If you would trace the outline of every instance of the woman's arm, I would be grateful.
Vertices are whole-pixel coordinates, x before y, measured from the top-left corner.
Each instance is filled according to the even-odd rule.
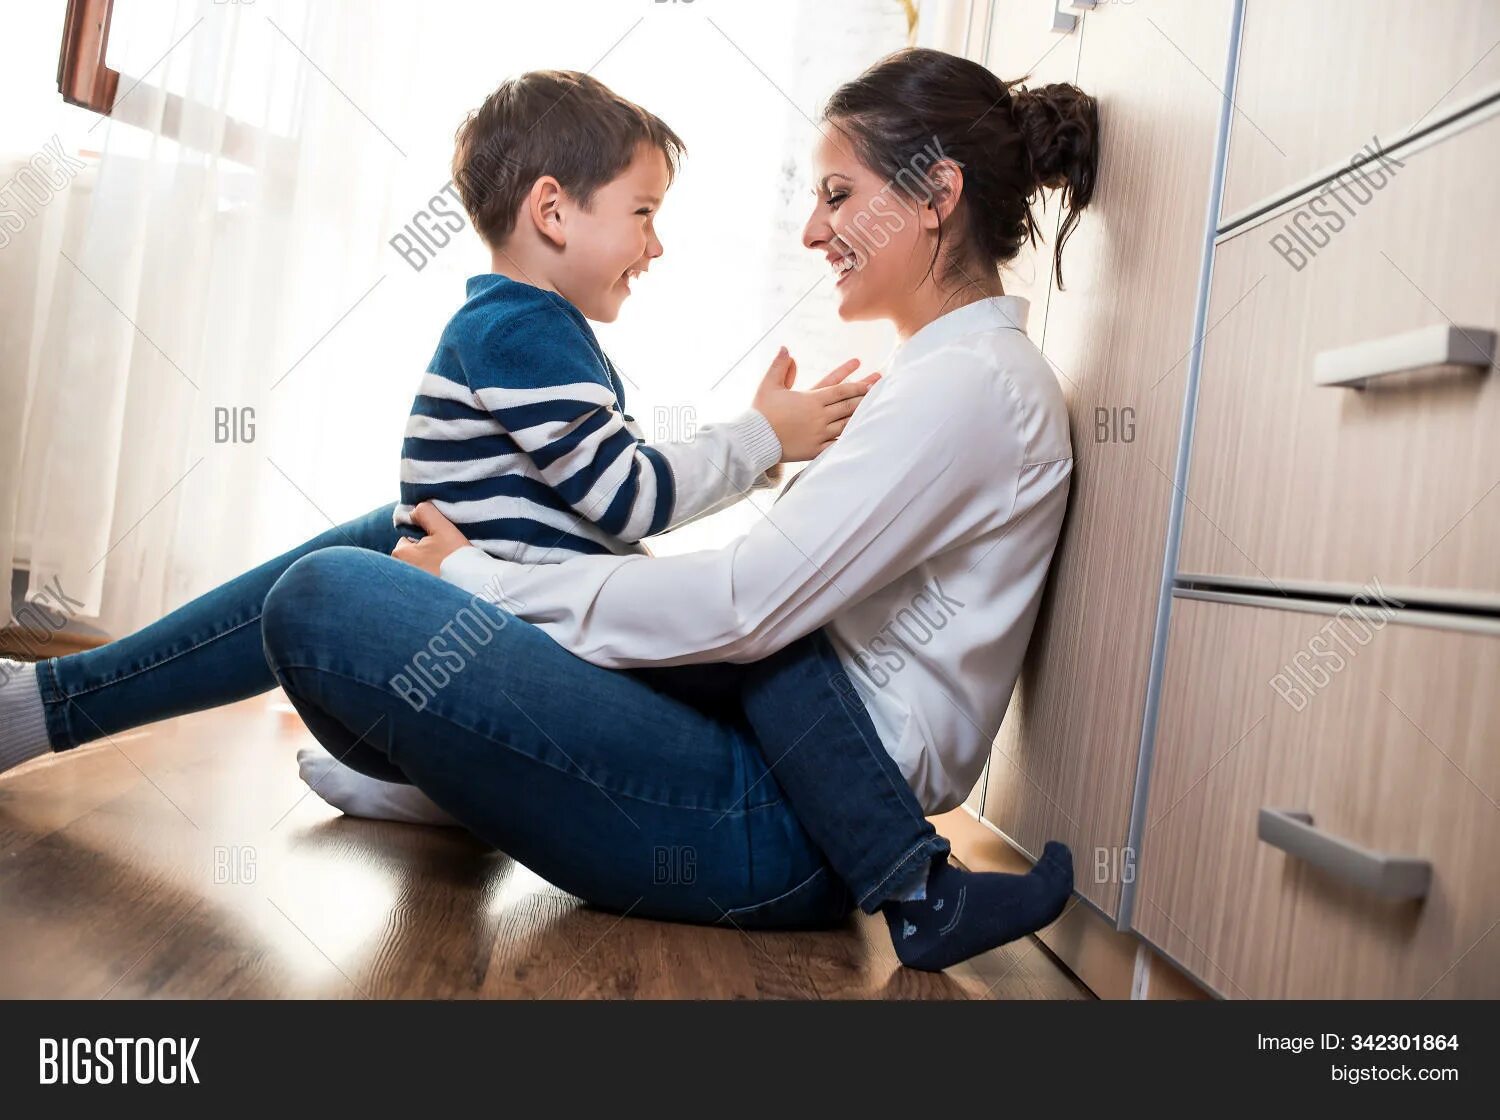
[[[535,624],[576,655],[604,667],[757,660],[827,623],[835,615],[952,544],[1004,521],[1013,508],[1022,455],[1011,406],[992,377],[978,371],[911,371],[900,382],[886,381],[872,391],[843,436],[746,535],[718,549],[666,557],[578,557],[555,565],[529,566],[494,559],[475,548],[452,550],[440,564],[442,577],[476,594],[502,595],[505,608]]]

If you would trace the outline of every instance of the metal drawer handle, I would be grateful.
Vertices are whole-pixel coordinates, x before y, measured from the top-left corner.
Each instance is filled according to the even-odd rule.
[[[1294,857],[1314,865],[1343,881],[1389,899],[1417,899],[1425,897],[1430,886],[1432,866],[1429,860],[1407,856],[1393,856],[1365,849],[1347,840],[1332,836],[1313,827],[1311,814],[1301,811],[1260,808],[1258,819],[1258,838]]]
[[[1428,367],[1458,365],[1487,369],[1494,364],[1496,332],[1487,329],[1438,324],[1403,333],[1318,353],[1314,360],[1314,381],[1318,386],[1362,388],[1371,381],[1382,376]]]

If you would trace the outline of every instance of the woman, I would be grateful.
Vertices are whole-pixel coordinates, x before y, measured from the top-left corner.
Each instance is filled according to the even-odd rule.
[[[213,591],[136,634],[92,652],[51,660],[0,689],[0,769],[42,741],[58,750],[141,723],[242,698],[281,684],[320,743],[361,775],[412,784],[444,812],[554,883],[596,905],[638,915],[761,926],[821,925],[843,917],[852,901],[814,843],[779,789],[796,765],[769,771],[735,707],[662,674],[661,667],[762,661],[774,682],[775,652],[821,627],[898,774],[927,813],[954,807],[977,779],[1015,683],[1063,516],[1072,459],[1064,404],[1048,365],[1025,335],[1026,301],[1004,295],[997,273],[1037,232],[1030,204],[1040,187],[1061,188],[1067,212],[1054,259],[1092,193],[1096,156],[1094,103],[1071,86],[1015,91],[976,64],[934,51],[904,51],[883,61],[833,95],[816,155],[817,198],[802,239],[834,268],[841,318],[891,320],[901,345],[839,441],[810,465],[755,529],[723,548],[667,558],[598,556],[533,569],[490,559],[429,510],[424,541],[397,545],[388,507],[331,531]],[[1055,915],[1071,887],[1071,864],[1050,846],[1027,884],[1026,925]],[[411,661],[437,634],[467,635],[465,664],[440,689],[411,688]],[[345,778],[320,791],[337,805],[359,801],[361,783]],[[933,911],[949,899],[934,879]]]

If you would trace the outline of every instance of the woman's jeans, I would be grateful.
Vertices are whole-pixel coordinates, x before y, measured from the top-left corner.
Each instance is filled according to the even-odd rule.
[[[857,900],[873,910],[888,889],[944,850],[876,734],[825,638],[820,633],[753,667],[709,666],[624,672],[591,666],[497,606],[389,557],[397,538],[389,505],[332,530],[216,589],[134,634],[89,652],[42,662],[38,671],[51,743],[60,750],[145,723],[242,699],[281,684],[312,733],[337,759],[371,776],[414,783],[470,830],[558,886],[597,906],[639,916],[764,927],[816,927],[837,923]],[[817,826],[804,829],[792,804]]]

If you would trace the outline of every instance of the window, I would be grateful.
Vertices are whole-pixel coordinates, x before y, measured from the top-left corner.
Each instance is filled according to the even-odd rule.
[[[121,75],[106,65],[106,55],[114,0],[69,0],[65,17],[58,69],[58,88],[67,103],[105,115],[112,111]]]

